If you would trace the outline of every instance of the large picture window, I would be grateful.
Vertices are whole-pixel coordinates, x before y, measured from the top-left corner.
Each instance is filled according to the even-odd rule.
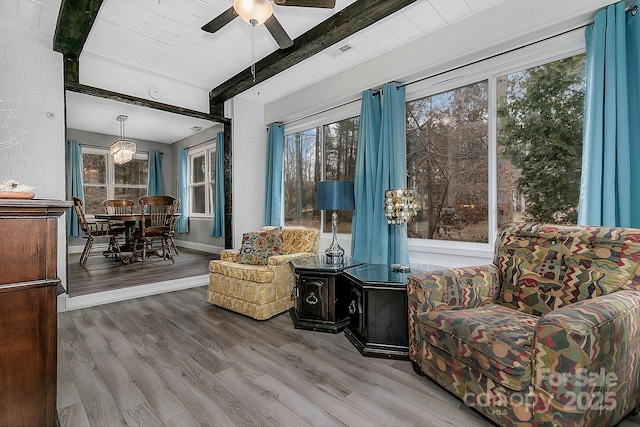
[[[285,225],[300,225],[319,229],[323,216],[320,211],[315,210],[315,183],[324,180],[353,180],[355,175],[356,153],[358,135],[359,117],[353,117],[294,133],[285,136],[284,166],[285,220]],[[338,233],[351,233],[351,211],[339,211]],[[324,225],[323,230],[331,230],[331,215],[324,215]]]
[[[406,120],[407,164],[407,187],[416,189],[418,209],[416,220],[408,225],[408,235],[414,244],[434,240],[470,243],[492,243],[497,227],[508,222],[523,221],[576,224],[580,184],[586,67],[583,38],[572,34],[561,40],[553,40],[548,48],[542,45],[529,47],[428,78],[407,84]],[[336,121],[340,114],[332,114],[328,124],[317,125],[322,119],[315,119],[307,129],[287,135],[285,141],[285,223],[330,229],[329,218],[314,210],[316,182],[321,180],[354,179],[359,117]],[[339,212],[339,233],[350,233],[352,212]],[[352,115],[353,109],[343,115]]]
[[[478,242],[488,242],[488,113],[487,80],[419,99],[407,103],[407,164],[408,186],[417,190],[418,217],[407,228],[409,237]]]
[[[107,150],[95,148],[82,147],[84,203],[86,214],[93,214],[104,212],[103,202],[107,199],[126,199],[135,201],[134,210],[139,211],[140,209],[138,202],[139,198],[146,195],[148,172],[148,155],[137,153],[132,160],[122,165],[114,163]]]
[[[200,147],[189,150],[189,166],[190,216],[205,216],[210,217],[214,215],[215,187],[216,146],[214,142],[210,142]]]

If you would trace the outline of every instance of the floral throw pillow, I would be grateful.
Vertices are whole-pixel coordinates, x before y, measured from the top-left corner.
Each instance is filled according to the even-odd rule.
[[[239,263],[257,265],[266,265],[269,257],[282,254],[282,231],[280,227],[243,234],[242,245],[240,251],[240,255],[237,262]]]

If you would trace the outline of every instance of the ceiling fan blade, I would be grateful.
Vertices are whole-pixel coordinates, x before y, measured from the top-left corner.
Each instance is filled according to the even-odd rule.
[[[227,10],[202,27],[201,28],[202,30],[210,33],[214,33],[232,21],[236,17],[238,16],[233,6]]]
[[[264,24],[275,40],[278,44],[280,49],[285,49],[292,46],[293,42],[292,40],[281,25],[273,13],[265,22]]]
[[[326,8],[331,9],[335,7],[336,0],[272,0],[277,5],[284,6],[308,7],[313,8]]]

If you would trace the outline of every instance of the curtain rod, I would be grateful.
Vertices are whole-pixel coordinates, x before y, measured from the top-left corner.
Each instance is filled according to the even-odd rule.
[[[492,59],[507,54],[541,43],[586,27],[592,25],[593,21],[589,21],[589,22],[554,35],[520,46],[486,57],[440,72],[421,78],[399,85],[398,88],[405,87],[417,83],[454,71]],[[289,121],[284,123],[285,125],[306,119],[341,107],[359,101],[363,98],[361,96],[354,99],[332,107],[298,118]],[[638,11],[638,7],[636,4],[635,6],[626,10],[627,13],[629,10],[634,17]],[[376,89],[374,96],[383,93],[383,89]]]

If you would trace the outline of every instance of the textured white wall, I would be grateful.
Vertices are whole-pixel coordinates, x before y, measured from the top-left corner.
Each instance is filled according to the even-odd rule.
[[[258,230],[264,225],[265,199],[266,188],[265,183],[267,143],[267,131],[264,122],[264,110],[262,105],[236,98],[226,102],[227,116],[232,119],[233,188],[233,248],[240,248],[243,233]]]
[[[26,132],[17,145],[4,149],[0,145],[0,180],[13,179],[35,187],[36,199],[65,199],[64,91],[63,86],[63,63],[61,54],[53,51],[50,41],[19,31],[0,26],[0,58],[2,71],[0,75],[0,100],[12,100],[20,103],[16,119],[12,119],[9,125],[10,130],[19,134]],[[64,215],[59,222],[58,233],[58,274],[66,287],[66,219]],[[49,112],[53,114],[53,118],[48,117]],[[4,111],[0,105],[0,115]],[[0,136],[0,143],[4,137]]]

